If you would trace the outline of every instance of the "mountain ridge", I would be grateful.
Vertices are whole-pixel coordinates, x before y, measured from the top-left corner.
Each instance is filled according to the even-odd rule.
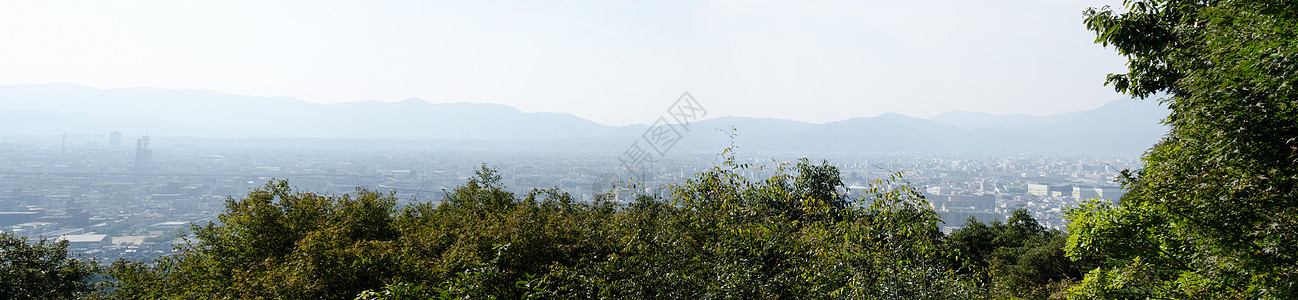
[[[149,88],[98,89],[72,84],[0,85],[0,116],[0,133],[41,134],[68,132],[148,131],[154,136],[189,136],[215,138],[361,138],[435,140],[533,141],[544,140],[627,140],[627,145],[643,136],[648,125],[609,126],[563,112],[524,112],[508,105],[485,103],[432,103],[415,97],[394,102],[368,101],[316,104],[289,97],[241,96],[206,90],[180,90]],[[730,142],[716,130],[739,129],[736,142],[760,150],[785,151],[897,151],[916,152],[983,151],[1141,151],[1154,143],[1167,130],[1157,122],[1166,116],[1166,109],[1151,101],[1116,100],[1092,110],[1045,116],[1009,115],[954,111],[923,119],[888,112],[874,117],[860,117],[818,124],[786,119],[728,116],[692,121],[688,129],[681,126],[679,149],[714,151]],[[612,145],[617,142],[591,142]]]

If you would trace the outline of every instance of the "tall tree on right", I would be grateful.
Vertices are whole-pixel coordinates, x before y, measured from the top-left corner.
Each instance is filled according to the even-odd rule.
[[[1131,191],[1118,203],[1093,201],[1071,210],[1067,251],[1071,257],[1106,256],[1107,264],[1088,273],[1083,281],[1069,291],[1073,299],[1143,298],[1262,299],[1298,299],[1298,96],[1298,19],[1298,0],[1125,0],[1123,9],[1091,9],[1085,12],[1085,25],[1097,34],[1096,42],[1114,48],[1129,59],[1127,74],[1110,74],[1106,81],[1119,91],[1140,98],[1156,97],[1173,111],[1165,121],[1171,132],[1144,155],[1144,168],[1123,174],[1124,185]]]

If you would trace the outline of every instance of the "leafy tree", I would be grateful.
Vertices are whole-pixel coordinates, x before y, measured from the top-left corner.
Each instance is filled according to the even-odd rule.
[[[805,160],[779,166],[771,179],[754,180],[738,175],[749,166],[728,161],[673,187],[670,201],[644,195],[622,210],[620,226],[613,233],[622,239],[613,255],[586,260],[572,267],[562,267],[528,284],[541,287],[546,297],[635,298],[713,298],[758,299],[787,298],[945,299],[974,297],[969,279],[948,269],[937,223],[940,219],[916,191],[891,179],[877,181],[859,197],[852,197],[839,179],[838,169],[826,164],[814,165]]]
[[[387,295],[426,295],[517,298],[527,289],[514,287],[516,282],[588,254],[600,253],[598,236],[584,237],[599,230],[589,225],[611,219],[608,204],[575,204],[570,196],[557,190],[536,190],[519,199],[505,190],[494,170],[484,167],[474,179],[450,191],[440,204],[424,203],[398,208],[392,195],[361,189],[350,195],[323,195],[293,190],[286,181],[273,181],[240,199],[228,199],[218,222],[194,227],[194,240],[182,247],[183,253],[147,262],[115,261],[109,273],[115,278],[113,296],[121,298],[307,298],[350,299],[362,294],[367,297]]]
[[[1298,81],[1298,19],[1298,3],[1291,1],[1247,0],[1200,1],[1180,0],[1126,1],[1124,12],[1105,8],[1086,11],[1086,26],[1097,34],[1097,41],[1128,57],[1128,73],[1110,75],[1107,82],[1120,91],[1142,98],[1166,94],[1161,101],[1173,111],[1164,122],[1171,128],[1167,136],[1144,155],[1145,168],[1124,174],[1123,183],[1130,191],[1119,203],[1091,202],[1070,211],[1068,254],[1074,257],[1097,255],[1109,259],[1105,266],[1092,271],[1070,292],[1077,298],[1244,298],[1287,299],[1298,298],[1298,193]]]
[[[617,194],[606,194],[591,202],[578,202],[558,189],[534,190],[522,196],[507,192],[495,170],[484,166],[466,183],[448,191],[441,202],[394,207],[392,196],[360,189],[352,195],[320,195],[295,191],[285,181],[273,181],[242,199],[230,199],[218,222],[195,228],[194,240],[179,255],[167,256],[150,263],[118,261],[109,273],[117,279],[113,297],[130,298],[520,299],[525,298],[843,298],[932,299],[971,298],[977,296],[970,277],[953,270],[937,224],[940,219],[918,192],[894,178],[876,181],[869,189],[855,196],[842,183],[836,167],[804,161],[780,164],[770,178],[758,180],[739,175],[750,166],[726,162],[673,187],[670,196],[633,195],[631,203],[616,204]]]
[[[8,232],[0,232],[0,299],[70,299],[93,290],[92,280],[98,272],[98,265],[92,261],[78,259],[67,254],[68,241],[53,242],[43,239],[29,244],[27,238]]]
[[[982,223],[971,217],[964,227],[953,232],[946,238],[946,243],[960,260],[961,273],[979,274],[985,296],[1027,299],[1043,299],[1062,296],[1062,291],[1081,278],[1083,273],[1096,265],[1093,258],[1075,262],[1066,257],[1063,250],[1067,235],[1056,230],[1047,230],[1024,210],[1014,210],[1005,223],[997,220],[987,223]]]
[[[114,295],[126,298],[296,298],[349,298],[366,289],[383,285],[382,279],[393,276],[398,261],[393,253],[393,241],[397,236],[391,220],[396,199],[388,195],[361,189],[356,194],[336,196],[296,192],[283,180],[271,182],[242,199],[227,199],[227,210],[218,217],[220,222],[192,228],[196,240],[182,248],[182,254],[160,258],[151,265],[139,262],[117,261],[113,265],[109,273],[118,280]]]

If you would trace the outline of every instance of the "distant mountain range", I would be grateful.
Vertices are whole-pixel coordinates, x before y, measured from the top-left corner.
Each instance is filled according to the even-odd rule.
[[[212,91],[147,88],[99,89],[70,84],[0,85],[0,134],[106,133],[115,129],[134,136],[147,131],[154,136],[217,138],[266,138],[279,137],[331,139],[461,140],[466,144],[562,150],[581,147],[626,148],[649,127],[645,125],[607,126],[564,113],[526,113],[506,105],[465,103],[434,104],[414,98],[396,102],[351,102],[328,105],[310,103],[291,98],[230,95]],[[821,124],[769,118],[725,117],[695,121],[675,148],[684,151],[717,151],[732,142],[715,129],[738,128],[737,144],[747,151],[849,152],[1138,152],[1151,146],[1167,131],[1159,122],[1169,112],[1154,101],[1117,100],[1093,110],[1047,116],[1007,115],[954,111],[923,119],[894,114],[857,118]],[[443,141],[436,145],[456,145]]]

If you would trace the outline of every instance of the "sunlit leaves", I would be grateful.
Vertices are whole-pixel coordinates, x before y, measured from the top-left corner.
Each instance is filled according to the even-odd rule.
[[[273,182],[241,199],[230,199],[219,223],[196,228],[196,240],[179,255],[164,257],[151,265],[119,261],[112,273],[121,281],[117,296],[147,298],[329,298],[398,299],[406,297],[471,299],[562,298],[807,298],[946,299],[976,297],[972,279],[952,269],[936,223],[940,220],[918,192],[899,182],[899,174],[876,182],[860,197],[850,195],[833,166],[802,161],[778,165],[772,177],[756,180],[736,172],[751,166],[727,162],[671,188],[670,200],[642,194],[626,205],[604,201],[578,202],[559,189],[533,190],[520,197],[506,191],[494,169],[482,168],[475,177],[448,192],[440,204],[423,203],[397,208],[391,196],[361,189],[350,195],[321,195],[295,191],[284,181]]]
[[[70,299],[92,290],[91,279],[98,271],[98,266],[92,261],[81,259],[68,253],[68,242],[62,241],[56,242],[44,239],[32,241],[9,232],[0,232],[0,298],[9,299]]]
[[[1173,113],[1164,121],[1172,128],[1167,137],[1145,154],[1146,167],[1124,181],[1131,192],[1118,204],[1089,204],[1071,212],[1069,254],[1104,254],[1115,268],[1095,271],[1084,286],[1098,289],[1123,274],[1145,274],[1147,281],[1121,281],[1142,293],[1159,297],[1246,298],[1291,298],[1298,294],[1298,278],[1293,271],[1297,263],[1298,221],[1298,108],[1294,86],[1298,79],[1298,49],[1294,42],[1298,27],[1293,1],[1232,0],[1230,1],[1128,0],[1125,13],[1107,9],[1087,10],[1087,27],[1096,32],[1097,41],[1129,57],[1128,73],[1109,76],[1116,89],[1141,98],[1160,93]],[[1107,296],[1078,289],[1076,295]]]

